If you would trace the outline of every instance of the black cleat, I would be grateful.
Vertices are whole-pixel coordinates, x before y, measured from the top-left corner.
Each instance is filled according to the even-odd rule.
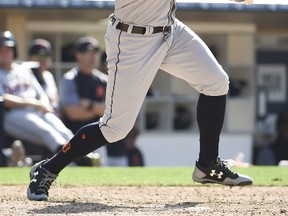
[[[209,167],[205,167],[201,166],[197,161],[196,163],[192,177],[193,181],[200,183],[215,183],[232,186],[239,186],[252,185],[253,181],[250,177],[233,172],[230,168],[229,161],[221,161],[220,158],[217,158],[216,163],[213,165]]]
[[[29,200],[42,201],[47,201],[48,199],[48,191],[51,185],[58,175],[51,173],[41,166],[46,160],[44,160],[37,163],[33,166],[32,167],[30,173],[30,182],[29,186],[27,190],[27,196]]]

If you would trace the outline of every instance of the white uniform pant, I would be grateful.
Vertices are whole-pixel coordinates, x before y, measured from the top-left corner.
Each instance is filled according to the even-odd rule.
[[[100,127],[103,134],[107,141],[111,143],[124,138],[133,126],[147,92],[159,68],[176,77],[183,79],[200,93],[211,96],[218,96],[227,94],[229,81],[227,75],[203,41],[190,29],[178,20],[172,26],[169,36],[161,33],[147,35],[135,34],[129,34],[123,31],[115,29],[110,23],[105,35],[106,50],[108,63],[109,74],[106,95],[106,109],[104,115],[101,119]]]
[[[73,136],[72,132],[68,129],[56,115],[49,113],[44,114],[30,109],[13,109],[5,113],[4,118],[4,129],[6,133],[18,139],[28,141],[34,144],[45,145],[51,152],[55,152],[60,145],[65,145]]]

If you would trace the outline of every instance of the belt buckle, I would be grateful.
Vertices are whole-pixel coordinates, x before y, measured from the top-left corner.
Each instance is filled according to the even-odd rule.
[[[163,32],[163,34],[166,40],[168,38],[171,32],[171,27],[169,26],[164,26],[162,30]]]
[[[171,26],[163,26],[162,32],[165,33],[169,31],[170,27]]]

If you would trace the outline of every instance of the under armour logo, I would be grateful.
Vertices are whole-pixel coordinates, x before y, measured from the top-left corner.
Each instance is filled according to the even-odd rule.
[[[210,176],[213,177],[213,176],[217,176],[219,178],[217,179],[222,179],[223,172],[220,171],[220,173],[216,173],[216,171],[215,170],[211,170]]]
[[[40,173],[38,172],[39,171],[35,172],[34,171],[33,176],[30,182],[32,183],[33,182],[37,182],[36,176]]]

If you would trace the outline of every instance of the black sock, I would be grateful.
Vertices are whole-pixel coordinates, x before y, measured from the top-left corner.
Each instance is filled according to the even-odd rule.
[[[59,152],[41,166],[43,167],[52,173],[57,174],[64,168],[77,158],[84,156],[93,151],[108,143],[100,130],[98,121],[87,125],[81,128],[75,135]]]
[[[197,119],[199,127],[200,135],[200,146],[199,161],[200,165],[206,166],[210,166],[215,163],[217,156],[218,158],[219,142],[219,138],[222,128],[224,119],[226,102],[226,95],[220,96],[207,96],[201,93],[198,101],[197,112]]]

